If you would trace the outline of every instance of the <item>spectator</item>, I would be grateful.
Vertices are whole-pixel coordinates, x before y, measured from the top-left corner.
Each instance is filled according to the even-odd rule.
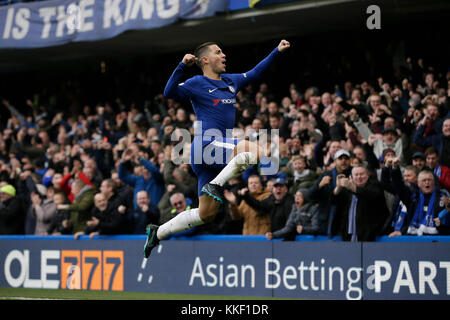
[[[384,190],[394,194],[394,200],[392,206],[392,210],[390,210],[390,215],[383,229],[390,237],[397,235],[401,235],[401,230],[407,214],[407,208],[400,198],[398,191],[395,187],[393,180],[399,181],[397,183],[402,180],[402,175],[399,164],[399,158],[393,157],[388,157],[384,163],[381,174],[381,183]],[[417,189],[418,175],[420,171],[415,165],[408,165],[404,171],[404,179],[405,187],[410,189],[414,193]]]
[[[438,151],[433,147],[429,147],[425,152],[426,160],[426,164],[429,169],[431,169],[440,185],[440,189],[446,189],[448,192],[450,189],[450,168],[447,167],[440,164],[439,161]]]
[[[425,116],[420,123],[414,136],[413,141],[416,145],[426,148],[432,146],[438,150],[438,154],[441,159],[442,164],[450,168],[450,118],[445,119],[443,123],[441,132],[431,135],[425,136],[425,132],[427,121],[427,116]]]
[[[424,129],[423,136],[426,137],[440,133],[442,130],[442,120],[444,120],[440,118],[439,106],[435,103],[431,102],[432,103],[428,103],[424,111],[425,115],[421,123],[421,125],[425,127]]]
[[[269,241],[275,238],[283,238],[286,240],[294,240],[297,234],[310,234],[315,235],[319,232],[318,209],[318,204],[311,202],[307,203],[304,194],[308,191],[305,189],[300,189],[295,194],[295,203],[293,204],[292,209],[286,224],[283,228],[274,232],[270,232],[266,233],[266,237]]]
[[[59,184],[59,189],[63,191],[66,195],[71,203],[73,203],[75,196],[75,195],[72,191],[72,186],[69,182],[74,179],[78,179],[82,181],[85,185],[88,185],[95,189],[95,186],[86,176],[82,171],[81,173],[81,166],[74,166],[71,172],[66,174],[60,181]]]
[[[138,156],[137,152],[131,148],[128,148],[124,153],[120,163],[118,172],[120,180],[121,180],[134,188],[134,199],[133,197],[134,208],[137,208],[136,195],[139,190],[146,190],[150,197],[152,205],[157,205],[161,198],[164,192],[164,182],[163,177],[156,166],[152,163],[144,158]],[[137,165],[136,171],[139,173],[134,175],[128,173],[129,170],[125,167],[133,164]]]
[[[86,185],[82,180],[76,179],[72,184],[71,189],[74,199],[72,204],[61,204],[57,206],[58,210],[70,210],[70,217],[68,221],[63,224],[74,234],[84,229],[87,221],[91,219],[91,211],[94,204],[94,200],[95,190],[90,185]]]
[[[134,192],[133,188],[129,185],[125,184],[122,180],[120,180],[117,172],[116,171],[112,171],[111,175],[111,179],[115,182],[116,189],[116,193],[121,197],[124,202],[125,207],[129,208],[133,208],[133,204]]]
[[[229,210],[230,215],[233,220],[243,220],[242,235],[261,235],[265,234],[271,230],[270,215],[260,215],[257,210],[256,210],[245,201],[241,194],[245,191],[241,189],[235,195],[232,191],[224,190],[225,197],[229,202]],[[248,179],[247,188],[250,196],[258,201],[262,201],[270,196],[271,192],[263,189],[263,186],[259,175],[251,175]]]
[[[383,189],[375,177],[370,178],[370,173],[363,164],[353,168],[351,177],[347,177],[343,174],[338,175],[335,189],[332,197],[336,204],[336,216],[339,222],[338,227],[339,233],[344,241],[360,242],[367,241],[375,241],[377,235],[381,235],[382,228],[389,214],[384,196]]]
[[[145,234],[146,228],[148,224],[160,224],[160,213],[159,209],[155,206],[151,204],[151,199],[146,190],[142,190],[137,193],[136,197],[138,208],[133,209],[129,215],[128,220],[128,224],[131,226],[133,234]]]
[[[113,207],[117,208],[122,205],[126,208],[130,208],[127,205],[126,200],[122,198],[121,194],[116,193],[116,184],[114,180],[110,178],[102,181],[100,187],[100,192],[105,196],[108,201],[108,203],[111,203]]]
[[[420,152],[415,152],[412,156],[412,165],[413,165],[420,171],[422,171],[424,168],[426,164],[426,157],[424,153]]]
[[[307,167],[307,163],[305,158],[301,156],[295,156],[291,158],[291,159],[287,168],[283,170],[287,176],[288,185],[290,185],[289,192],[294,195],[298,189],[303,189],[311,187],[314,183],[318,177],[318,174],[314,171],[308,168]]]
[[[174,125],[178,128],[189,130],[192,125],[192,124],[187,117],[187,115],[186,110],[180,107],[176,111],[175,120]]]
[[[342,149],[341,146],[341,142],[336,140],[332,140],[329,144],[328,150],[324,156],[323,154],[322,147],[325,142],[326,141],[322,140],[316,145],[315,150],[315,154],[314,156],[318,167],[323,168],[325,168],[325,172],[327,170],[331,170],[334,168],[335,164],[335,155],[338,150]]]
[[[57,208],[48,227],[46,233],[48,235],[53,235],[70,234],[70,230],[67,230],[67,225],[65,226],[63,225],[63,221],[68,221],[70,217],[70,212],[67,210],[59,210]],[[62,204],[68,204],[68,200],[63,192],[58,192],[53,195],[53,201],[56,207]]]
[[[121,206],[118,208],[114,206],[108,200],[104,194],[100,192],[94,196],[94,201],[95,205],[92,209],[92,217],[86,222],[86,226],[83,231],[79,231],[74,234],[74,238],[78,239],[81,235],[88,234],[90,239],[97,235],[111,235],[124,233],[124,228],[121,215],[125,213],[125,207]]]
[[[280,138],[286,139],[290,136],[289,132],[288,127],[290,120],[289,118],[284,118],[279,112],[275,112],[275,113],[269,115],[269,130],[268,134],[271,135],[272,130],[279,130],[279,134]]]
[[[437,183],[432,172],[427,170],[422,170],[418,176],[418,191],[405,188],[403,181],[400,179],[393,179],[393,183],[399,195],[401,200],[405,205],[407,209],[407,213],[401,229],[396,235],[416,235],[420,236],[426,234],[431,235],[439,233],[439,230],[443,225],[437,226],[434,219],[437,218],[439,213],[446,208],[442,199],[446,198],[446,194],[441,191],[439,187],[439,183]]]
[[[99,169],[95,160],[89,157],[85,160],[84,167],[83,166],[82,172],[89,180],[95,188],[99,188],[103,178],[101,171]]]
[[[277,178],[274,182],[272,193],[268,198],[261,200],[256,199],[249,194],[248,190],[244,190],[243,195],[243,199],[249,205],[258,211],[258,214],[262,216],[267,215],[270,217],[271,225],[271,231],[279,230],[284,227],[288,218],[294,200],[292,195],[288,193],[288,188],[286,180],[282,178]]]
[[[373,149],[373,151],[377,159],[381,159],[383,150],[388,148],[392,148],[397,156],[401,159],[403,166],[406,162],[403,149],[405,148],[405,137],[400,138],[398,133],[396,129],[391,128],[387,128],[383,129],[381,137],[372,134],[365,124],[360,120],[352,123],[354,123],[361,135],[369,144]]]
[[[438,229],[440,234],[445,235],[450,235],[450,202],[448,196],[446,199],[445,205],[445,209],[444,209],[439,213],[437,218],[434,219],[435,224]]]
[[[316,181],[313,186],[308,189],[306,198],[311,201],[319,202],[319,234],[331,236],[331,235],[336,233],[334,217],[336,212],[335,205],[331,203],[331,195],[336,186],[336,179],[339,174],[342,174],[349,177],[351,173],[350,160],[350,153],[344,149],[340,149],[335,153],[334,162],[334,168],[321,174]]]
[[[40,184],[36,184],[36,191],[31,192],[31,197],[32,205],[30,208],[33,216],[36,220],[35,230],[34,234],[39,235],[45,235],[50,224],[56,212],[56,206],[54,202],[52,197],[47,197],[47,188]]]
[[[0,189],[0,234],[6,235],[7,234],[24,234],[25,218],[25,211],[22,205],[22,199],[16,195],[16,190],[13,185],[8,184],[4,184]]]

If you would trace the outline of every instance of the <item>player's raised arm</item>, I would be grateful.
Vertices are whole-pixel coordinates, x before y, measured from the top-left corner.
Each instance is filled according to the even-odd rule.
[[[281,52],[282,52],[288,49],[289,47],[290,49],[290,43],[286,40],[281,40],[278,46],[278,51]]]
[[[244,87],[250,83],[256,81],[270,66],[278,55],[283,52],[290,48],[290,43],[286,40],[281,40],[279,44],[269,55],[256,65],[253,69],[249,71],[244,74],[244,80],[240,87]]]
[[[198,60],[196,56],[192,54],[187,54],[183,57],[182,62],[183,64],[189,67],[196,63]]]
[[[168,98],[172,98],[177,100],[181,100],[189,98],[189,91],[183,87],[182,80],[186,67],[189,67],[196,63],[197,59],[194,55],[190,54],[185,54],[185,55],[172,74],[167,83],[164,90],[164,96]]]

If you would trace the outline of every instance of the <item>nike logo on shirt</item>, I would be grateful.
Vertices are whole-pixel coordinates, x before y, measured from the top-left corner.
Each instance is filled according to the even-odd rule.
[[[218,89],[219,88],[214,88],[216,89],[209,89],[209,93],[211,93]]]

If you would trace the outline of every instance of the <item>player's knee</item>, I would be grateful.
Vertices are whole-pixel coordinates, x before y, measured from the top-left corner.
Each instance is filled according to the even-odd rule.
[[[199,216],[204,223],[207,223],[213,221],[216,215],[219,208],[219,204],[217,204],[212,198],[205,196],[200,198],[199,211]]]
[[[260,148],[258,144],[250,141],[245,140],[243,141],[242,141],[236,146],[235,151],[235,156],[242,154],[245,154],[241,157],[246,157],[246,161],[248,160],[250,162],[255,163],[263,157],[264,155],[262,148]],[[252,154],[247,154],[250,153]]]
[[[199,215],[201,219],[204,223],[208,223],[213,221],[216,215],[216,209],[214,208],[210,208],[212,209],[204,210],[199,210]]]
[[[265,148],[261,145],[257,143],[253,142],[250,142],[249,148],[249,152],[250,152],[256,156],[258,161],[262,158],[267,155],[267,151],[271,152],[269,150],[265,150]]]

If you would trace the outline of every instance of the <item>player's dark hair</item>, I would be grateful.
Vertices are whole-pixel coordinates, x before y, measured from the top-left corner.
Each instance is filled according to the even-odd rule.
[[[197,47],[194,52],[195,57],[198,59],[196,63],[198,67],[202,68],[201,62],[201,58],[207,51],[210,45],[217,45],[217,43],[215,42],[205,42]]]

